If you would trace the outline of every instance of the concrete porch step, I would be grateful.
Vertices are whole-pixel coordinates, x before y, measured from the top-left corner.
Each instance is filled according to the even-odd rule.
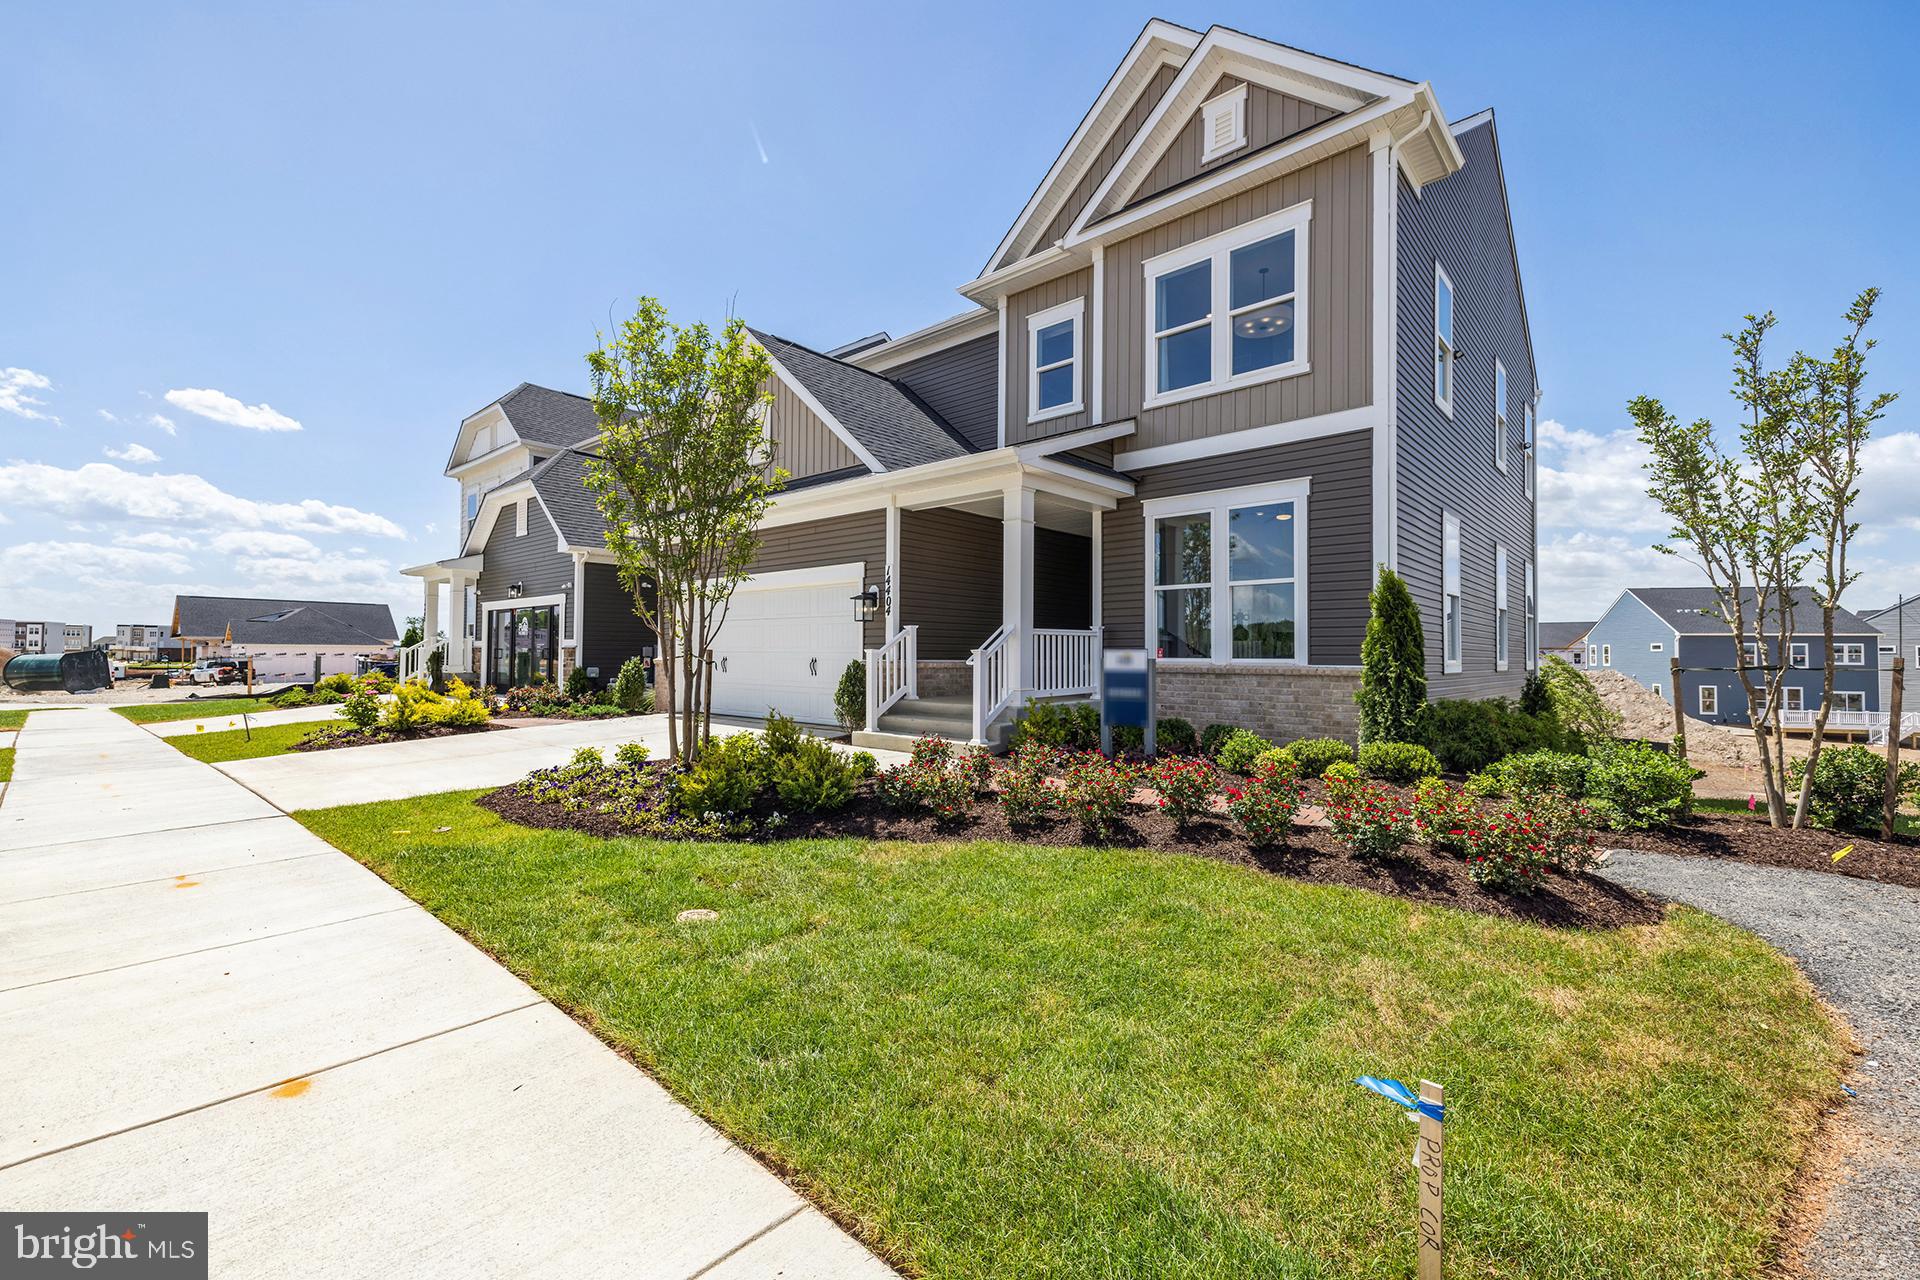
[[[875,733],[857,732],[852,735],[853,745],[868,749],[908,750],[916,738],[936,735],[958,742],[968,742],[972,735],[972,704],[968,697],[934,697],[902,700],[880,717]],[[1011,727],[1005,717],[988,732],[989,743],[996,751],[1003,748]]]

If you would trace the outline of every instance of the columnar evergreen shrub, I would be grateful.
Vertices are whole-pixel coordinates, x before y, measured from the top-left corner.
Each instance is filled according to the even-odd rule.
[[[841,726],[851,732],[865,727],[866,667],[863,659],[850,660],[840,675],[834,694],[834,704],[836,717]]]
[[[637,655],[624,661],[610,687],[610,695],[614,704],[627,712],[638,714],[648,711],[651,707],[651,696],[646,683],[648,660]]]
[[[1361,650],[1362,666],[1361,687],[1355,695],[1360,711],[1362,741],[1413,741],[1415,721],[1426,701],[1427,691],[1423,630],[1419,609],[1405,583],[1398,575],[1383,567],[1369,597],[1370,615]]]

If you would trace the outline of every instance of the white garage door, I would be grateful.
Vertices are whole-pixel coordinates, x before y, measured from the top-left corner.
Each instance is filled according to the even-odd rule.
[[[847,663],[862,657],[862,624],[855,618],[853,597],[862,589],[864,566],[853,564],[826,569],[767,574],[748,581],[736,590],[715,647],[713,707],[716,714],[762,719],[771,707],[804,723],[834,723],[833,692]]]

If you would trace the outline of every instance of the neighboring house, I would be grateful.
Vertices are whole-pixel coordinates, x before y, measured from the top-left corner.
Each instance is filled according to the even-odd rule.
[[[1879,632],[1878,649],[1880,709],[1890,711],[1901,710],[1908,712],[1920,711],[1920,688],[1915,687],[1920,681],[1920,595],[1895,605],[1861,612],[1860,617]],[[1903,709],[1891,707],[1892,660],[1897,654],[1905,659]]]
[[[123,660],[149,660],[156,657],[158,649],[170,636],[169,627],[161,624],[117,624],[109,650],[113,657]]]
[[[1814,712],[1820,706],[1827,663],[1820,610],[1807,590],[1798,591],[1792,620],[1794,635],[1788,655],[1775,654],[1775,641],[1750,638],[1744,647],[1736,645],[1730,623],[1722,615],[1714,590],[1704,587],[1628,588],[1586,634],[1586,664],[1589,668],[1618,670],[1668,699],[1672,697],[1672,660],[1680,660],[1683,707],[1689,716],[1712,723],[1745,725],[1751,722],[1739,666],[1787,665],[1782,697],[1785,712]],[[1835,617],[1835,710],[1879,712],[1878,633],[1859,617],[1843,609]],[[1774,637],[1780,628],[1772,623],[1758,624],[1748,603],[1749,624]]]
[[[198,596],[177,596],[171,628],[185,660],[213,657],[251,658],[256,680],[309,681],[323,675],[355,672],[359,658],[390,659],[399,636],[390,608],[383,604]]]
[[[1359,655],[1376,564],[1405,576],[1426,618],[1430,690],[1435,698],[1516,694],[1536,657],[1533,433],[1539,392],[1492,113],[1449,124],[1430,87],[1217,27],[1204,33],[1156,20],[1143,29],[977,277],[959,287],[971,309],[898,339],[881,334],[823,351],[755,326],[774,369],[767,432],[792,479],[763,524],[764,545],[715,648],[715,710],[758,717],[771,705],[810,722],[832,718],[832,691],[847,663],[866,660],[875,727],[991,738],[1029,697],[1083,697],[1094,690],[1102,649],[1147,649],[1156,657],[1161,714],[1245,725],[1272,736],[1355,735]],[[406,570],[428,586],[475,590],[480,621],[465,635],[490,679],[586,666],[609,678],[615,656],[647,650],[620,595],[574,460],[598,430],[589,412],[536,443],[569,446],[540,466],[509,396],[463,424],[447,473],[468,482],[483,417],[519,467],[481,494],[455,558]]]
[[[1585,667],[1587,650],[1586,637],[1596,624],[1591,621],[1576,622],[1544,622],[1539,624],[1538,651],[1541,656],[1558,656],[1578,667]]]

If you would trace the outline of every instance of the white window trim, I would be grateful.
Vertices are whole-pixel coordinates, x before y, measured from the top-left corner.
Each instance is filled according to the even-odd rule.
[[[1510,424],[1507,408],[1508,390],[1507,379],[1503,363],[1496,357],[1495,364],[1495,397],[1493,421],[1495,437],[1495,463],[1502,475],[1509,471],[1509,450],[1508,433]]]
[[[1656,681],[1651,686],[1652,692],[1657,696],[1663,696],[1662,684]]]
[[[1786,685],[1783,690],[1783,709],[1793,711],[1804,710],[1804,691],[1802,687],[1795,685]]]
[[[1525,560],[1524,568],[1525,610],[1523,635],[1525,670],[1532,671],[1537,670],[1538,660],[1537,606],[1534,567],[1531,560]]]
[[[1311,199],[1151,258],[1143,262],[1144,410],[1309,373],[1309,291]],[[1293,230],[1294,234],[1294,360],[1238,375],[1231,375],[1231,299],[1230,254],[1236,249]],[[1211,261],[1212,309],[1204,322],[1211,330],[1211,367],[1213,376],[1209,381],[1162,393],[1158,392],[1158,344],[1154,321],[1155,278],[1203,261]]]
[[[1143,639],[1157,636],[1158,608],[1154,563],[1154,534],[1158,519],[1205,513],[1211,514],[1210,535],[1211,562],[1208,586],[1213,593],[1212,656],[1205,658],[1155,658],[1157,663],[1175,667],[1210,667],[1307,666],[1310,647],[1308,624],[1308,518],[1310,478],[1300,478],[1280,482],[1155,499],[1142,503],[1144,547],[1144,592]],[[1232,619],[1226,522],[1228,510],[1282,501],[1294,502],[1294,558],[1295,654],[1293,658],[1232,658]]]
[[[1586,647],[1587,664],[1590,668],[1598,665],[1598,649],[1596,645],[1590,644]]]
[[[1703,716],[1718,716],[1717,699],[1718,690],[1716,686],[1702,684],[1698,690],[1698,713]]]
[[[1497,671],[1506,672],[1510,665],[1510,618],[1508,588],[1508,553],[1504,545],[1495,543],[1496,600],[1495,605],[1495,654]]]
[[[1461,587],[1461,527],[1458,515],[1450,511],[1443,511],[1442,531],[1443,561],[1442,601],[1440,615],[1443,645],[1443,673],[1462,672],[1462,651],[1464,647],[1464,600]],[[1448,599],[1453,601],[1453,625],[1448,625]]]
[[[491,685],[491,615],[499,611],[550,606],[555,609],[555,630],[558,635],[564,637],[569,634],[566,629],[567,596],[563,593],[529,597],[510,598],[481,604],[479,643],[481,648],[480,679],[483,685]],[[572,647],[570,641],[556,641],[556,648]]]
[[[1204,102],[1199,109],[1203,147],[1201,163],[1205,164],[1245,147],[1249,140],[1248,109],[1248,87],[1244,83],[1239,86]],[[1228,109],[1234,113],[1234,128],[1231,142],[1216,146],[1213,142],[1215,116]]]
[[[1865,645],[1857,642],[1836,643],[1834,665],[1857,668],[1866,666]]]
[[[1082,359],[1085,333],[1085,297],[1080,297],[1028,316],[1026,354],[1028,391],[1027,398],[1029,424],[1082,412],[1084,408]],[[1069,360],[1045,366],[1049,370],[1070,365],[1072,369],[1073,395],[1068,403],[1043,409],[1038,408],[1040,368],[1038,357],[1039,332],[1063,321],[1072,321],[1073,352]]]
[[[1808,644],[1804,642],[1793,642],[1790,647],[1790,666],[1795,669],[1809,669],[1809,659]]]
[[[1664,652],[1664,642],[1650,642],[1648,651],[1657,653]]]
[[[1601,644],[1601,667],[1611,667],[1611,644]]]
[[[1748,641],[1750,642],[1741,642],[1741,649],[1742,665],[1749,669],[1761,669],[1761,663],[1758,642]]]
[[[1530,398],[1523,405],[1523,469],[1526,498],[1531,499],[1535,498],[1538,443],[1537,438],[1537,400]]]
[[[1447,346],[1447,396],[1442,397],[1435,379],[1432,388],[1433,403],[1450,419],[1454,416],[1454,394],[1457,388],[1458,360],[1457,338],[1450,335],[1445,338]],[[1443,281],[1452,300],[1453,327],[1456,334],[1458,325],[1458,295],[1448,274],[1436,259],[1434,267],[1435,284],[1432,302],[1432,340],[1429,351],[1430,358],[1434,353],[1434,348],[1442,339],[1439,326],[1439,288]]]

